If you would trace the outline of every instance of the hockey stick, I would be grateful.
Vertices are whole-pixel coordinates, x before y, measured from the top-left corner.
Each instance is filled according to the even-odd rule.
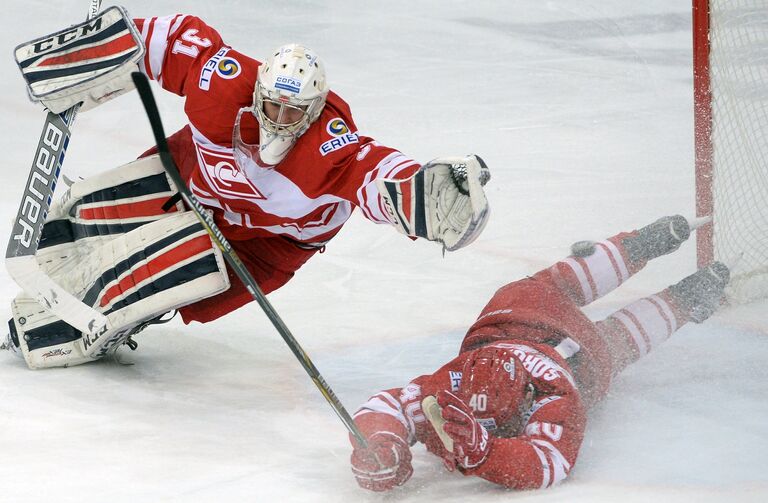
[[[212,217],[191,192],[180,174],[170,153],[161,119],[148,79],[143,73],[133,72],[132,77],[146,111],[155,139],[161,161],[166,171],[177,187],[183,201],[196,215],[215,243],[221,250],[228,264],[260,306],[322,394],[351,433],[363,448],[367,447],[367,442],[344,407],[319,372],[309,357],[289,330],[265,296],[252,276],[214,222]]]
[[[41,270],[36,258],[43,227],[51,204],[63,161],[69,142],[70,130],[80,106],[78,104],[59,114],[48,112],[8,244],[5,262],[8,273],[20,287],[51,312],[83,333],[98,335],[108,330],[107,318],[66,291]],[[91,0],[87,19],[94,18],[100,9],[101,0]]]

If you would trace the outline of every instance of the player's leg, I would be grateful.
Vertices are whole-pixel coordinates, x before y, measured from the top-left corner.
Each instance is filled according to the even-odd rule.
[[[516,338],[532,342],[546,343],[558,348],[565,343],[559,352],[564,356],[573,355],[569,360],[577,377],[589,390],[583,390],[585,402],[594,403],[607,391],[612,373],[611,355],[595,324],[585,316],[580,307],[611,291],[641,269],[651,259],[673,251],[691,234],[688,222],[681,216],[663,218],[636,231],[619,234],[600,242],[576,248],[578,253],[530,277],[507,284],[497,291],[468,332],[461,346],[462,352],[492,341],[508,337],[511,332]],[[568,339],[577,343],[573,348],[567,347]],[[592,253],[583,253],[587,247]],[[571,334],[566,339],[563,334]]]
[[[219,293],[229,288],[223,257],[193,213],[186,211],[180,201],[164,209],[165,202],[177,191],[156,156],[142,159],[73,184],[63,198],[54,204],[45,225],[36,258],[42,272],[83,303],[104,314],[109,322],[109,328],[103,333],[82,333],[59,318],[23,291],[12,303],[13,318],[10,323],[10,345],[20,350],[31,368],[76,365],[97,359],[114,350],[155,319],[169,311]]]
[[[286,238],[277,237],[260,238],[243,241],[231,241],[230,243],[263,292],[267,294],[279,288],[289,281],[300,267],[321,248],[313,247],[301,247],[295,242]],[[231,287],[226,291],[214,297],[208,298],[179,309],[183,321],[188,324],[194,321],[204,323],[214,320],[231,312],[254,300],[252,295],[247,291],[242,283],[232,272],[228,270]]]
[[[183,179],[189,181],[193,173],[198,167],[197,151],[193,139],[191,127],[186,124],[183,128],[169,136],[166,140],[170,151],[176,165]],[[139,157],[143,158],[158,154],[158,150],[156,145],[150,148]]]
[[[715,262],[656,294],[636,301],[621,309],[605,319],[596,323],[601,336],[606,342],[612,361],[612,371],[614,375],[652,350],[666,340],[677,330],[689,321],[701,323],[714,312],[723,296],[723,291],[729,280],[729,269],[721,263]]]
[[[651,224],[633,232],[619,234],[600,242],[578,242],[574,254],[530,277],[510,283],[500,288],[484,308],[469,331],[474,333],[472,341],[465,341],[463,348],[489,340],[497,335],[489,333],[482,336],[476,331],[482,327],[484,332],[495,330],[488,326],[506,323],[510,311],[517,322],[530,317],[528,324],[536,326],[538,318],[547,316],[557,320],[568,319],[585,319],[579,308],[614,289],[638,271],[651,259],[673,251],[690,235],[690,227],[683,216],[663,217]],[[582,331],[583,327],[577,327],[577,331]]]
[[[584,241],[574,244],[572,248],[573,255],[536,274],[543,280],[553,282],[580,306],[588,304],[612,291],[644,267],[649,260],[675,251],[690,235],[691,230],[688,222],[684,217],[677,215],[662,218],[640,229],[630,232],[621,233],[599,242]]]
[[[228,286],[223,256],[192,212],[181,212],[144,225],[103,243],[90,246],[86,249],[71,248],[67,255],[49,254],[52,278],[66,290],[74,293],[83,303],[92,306],[107,317],[110,328],[104,333],[84,334],[64,322],[38,304],[35,300],[22,292],[12,303],[13,318],[10,323],[10,330],[29,367],[34,368],[77,365],[101,358],[115,350],[151,322],[170,311],[224,291]]]

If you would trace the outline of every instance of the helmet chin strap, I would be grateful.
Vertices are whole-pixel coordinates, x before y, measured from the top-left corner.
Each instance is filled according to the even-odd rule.
[[[260,127],[260,138],[259,157],[263,163],[272,166],[276,165],[282,161],[296,142],[296,138],[294,135],[288,136],[281,136],[267,131],[264,127]]]

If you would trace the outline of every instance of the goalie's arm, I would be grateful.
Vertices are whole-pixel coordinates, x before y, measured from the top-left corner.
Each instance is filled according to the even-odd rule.
[[[164,89],[184,97],[188,86],[208,88],[212,74],[211,65],[230,51],[217,31],[196,16],[177,14],[176,15],[146,18],[135,18],[134,20],[146,48],[146,53],[139,63],[139,69],[151,79],[159,82]]]
[[[483,188],[490,178],[490,172],[481,158],[475,154],[463,157],[449,157],[436,159],[423,166],[411,177],[404,179],[378,179],[376,183],[387,214],[393,226],[400,232],[412,237],[419,237],[442,243],[445,250],[452,251],[462,248],[476,239],[485,227],[489,216],[489,206]]]

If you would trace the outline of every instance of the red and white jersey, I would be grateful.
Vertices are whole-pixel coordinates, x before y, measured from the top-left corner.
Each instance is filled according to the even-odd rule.
[[[586,426],[586,413],[568,365],[551,346],[508,339],[489,345],[511,350],[529,374],[536,392],[532,407],[524,414],[518,435],[509,438],[495,437],[487,459],[477,467],[464,472],[508,487],[518,489],[547,488],[565,479],[575,463]],[[458,391],[461,382],[463,365],[471,352],[465,352],[432,374],[418,377],[404,387],[383,391],[370,398],[354,415],[356,423],[364,425],[369,437],[372,428],[406,435],[409,443],[422,442],[430,452],[444,458],[448,454],[433,427],[422,411],[421,402],[427,396],[436,394],[440,390]],[[489,433],[494,436],[494,430],[489,428]]]
[[[262,236],[283,235],[306,243],[322,243],[335,235],[357,206],[366,217],[376,223],[391,223],[374,180],[381,178],[408,178],[420,168],[420,164],[391,148],[380,145],[371,138],[358,133],[348,105],[335,93],[329,92],[326,105],[318,120],[302,135],[285,159],[272,170],[255,179],[247,179],[235,166],[232,151],[233,126],[239,108],[251,106],[259,62],[233,49],[224,43],[218,32],[194,16],[175,15],[134,20],[146,45],[146,54],[140,65],[141,70],[165,89],[186,98],[185,109],[192,130],[190,145],[170,146],[182,173],[188,174],[190,188],[203,204],[214,209],[217,222],[229,239],[239,240]],[[248,143],[258,144],[258,128],[255,121],[243,124],[241,134]]]

